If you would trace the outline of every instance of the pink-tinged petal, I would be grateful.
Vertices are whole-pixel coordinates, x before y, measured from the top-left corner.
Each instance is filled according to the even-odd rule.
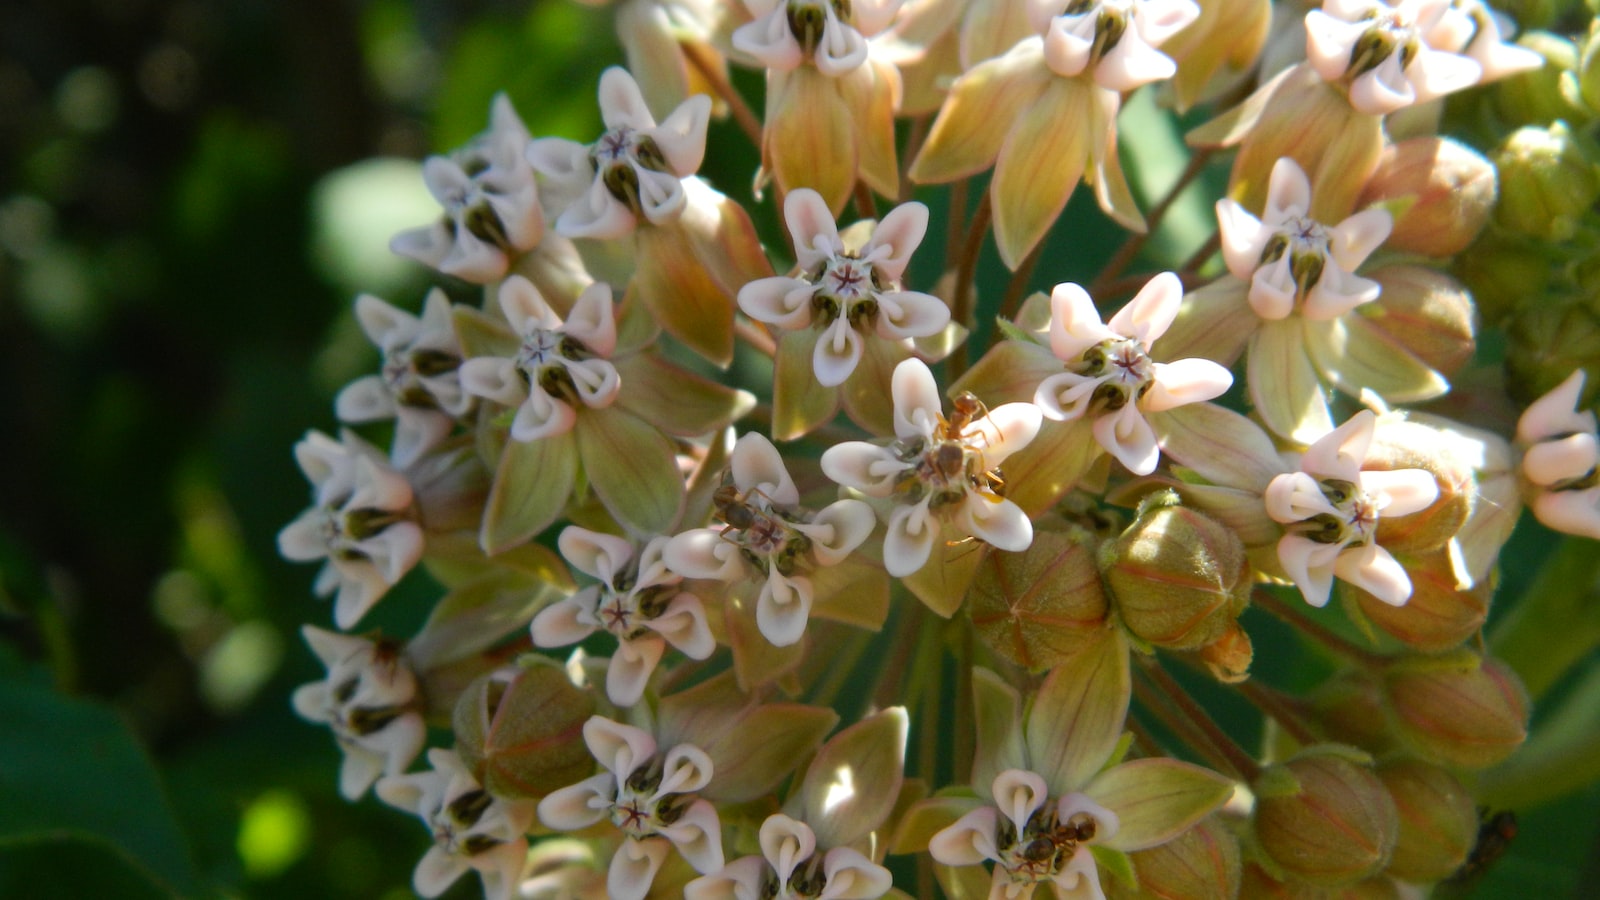
[[[929,215],[927,207],[919,202],[912,201],[897,206],[884,216],[873,231],[872,237],[862,249],[861,256],[871,260],[875,269],[889,281],[900,281],[911,256],[925,237]]]
[[[787,4],[781,3],[769,13],[736,29],[731,38],[734,49],[753,57],[765,67],[781,71],[789,71],[799,66],[804,60],[803,51],[789,27],[787,16]]]
[[[450,887],[457,879],[470,868],[462,857],[449,853],[439,846],[432,846],[422,857],[413,873],[413,887],[417,894],[425,898],[437,897]]]
[[[1260,318],[1270,321],[1281,320],[1288,317],[1294,310],[1298,288],[1293,278],[1290,266],[1292,259],[1289,254],[1283,254],[1277,259],[1256,269],[1250,277],[1250,285],[1247,297],[1250,306]]]
[[[1028,516],[1013,501],[969,491],[961,507],[959,519],[960,528],[1003,551],[1020,552],[1031,546],[1033,535],[1032,523]]]
[[[1135,20],[1140,36],[1152,46],[1159,46],[1176,35],[1199,18],[1202,9],[1192,0],[1146,0],[1135,6]]]
[[[786,577],[774,569],[762,585],[757,602],[757,627],[774,647],[786,647],[796,644],[804,633],[813,599],[811,581],[803,576]]]
[[[735,484],[741,492],[757,492],[772,502],[782,506],[791,506],[799,503],[799,495],[779,453],[770,440],[756,432],[749,432],[738,440],[731,455],[730,467]]]
[[[1336,319],[1358,306],[1376,299],[1381,293],[1382,288],[1379,283],[1350,273],[1335,266],[1328,266],[1307,294],[1301,309],[1302,316],[1307,320],[1324,322]]]
[[[1005,403],[990,409],[987,414],[968,425],[961,434],[968,442],[982,451],[984,463],[990,468],[999,466],[1014,453],[1028,445],[1036,436],[1042,424],[1042,415],[1039,408],[1031,403]]]
[[[395,511],[403,509],[412,503],[413,491],[407,479],[387,465],[367,456],[360,456],[355,459],[356,489],[344,503],[346,509],[372,508]]]
[[[702,164],[706,141],[706,135],[713,104],[711,98],[703,94],[696,94],[683,101],[651,134],[673,173],[680,177],[686,177],[695,173]]]
[[[1324,81],[1335,82],[1341,79],[1349,67],[1352,50],[1370,23],[1345,21],[1321,10],[1310,10],[1304,17],[1306,36],[1306,55],[1312,67]]]
[[[899,506],[890,514],[884,546],[884,565],[890,575],[903,578],[920,570],[926,565],[941,530],[938,522],[929,511],[928,499],[917,504]]]
[[[725,863],[721,842],[721,826],[715,808],[710,801],[700,799],[693,802],[680,818],[671,825],[660,829],[660,833],[672,842],[686,861],[698,872],[704,874],[720,870]]]
[[[384,350],[405,346],[414,340],[420,331],[420,323],[416,317],[387,303],[380,298],[369,294],[358,295],[354,308],[357,320],[363,332],[373,344]],[[429,300],[435,295],[430,293]]]
[[[696,595],[685,592],[676,595],[662,614],[648,623],[648,627],[660,634],[683,654],[694,659],[706,659],[715,650],[716,645],[708,626],[702,601]]]
[[[530,392],[526,401],[519,407],[510,429],[510,437],[514,440],[526,443],[570,432],[576,423],[576,411],[564,401],[552,397],[536,384]]]
[[[1087,411],[1095,391],[1108,376],[1091,377],[1069,372],[1063,372],[1046,378],[1040,382],[1034,397],[1034,403],[1040,410],[1042,415],[1056,421],[1066,422],[1081,418]]]
[[[878,312],[876,332],[882,338],[896,340],[912,337],[928,337],[939,333],[949,324],[950,314],[948,307],[939,298],[921,292],[902,291],[877,294]]]
[[[1292,524],[1320,515],[1338,515],[1339,511],[1324,495],[1316,478],[1304,472],[1294,472],[1279,475],[1273,478],[1263,493],[1263,502],[1269,517],[1281,524]]]
[[[719,528],[704,528],[693,530],[674,536],[665,548],[664,559],[671,570],[687,578],[719,580],[725,582],[733,582],[745,577],[751,572],[734,541],[724,539]]]
[[[813,554],[820,566],[833,566],[844,560],[869,537],[877,522],[876,515],[870,506],[860,500],[842,499],[831,504],[816,514],[810,523],[796,523],[794,527],[811,540]]]
[[[570,786],[558,789],[541,799],[537,807],[537,816],[545,826],[560,831],[573,831],[588,827],[605,818],[611,805],[617,781],[611,773],[602,773]]]
[[[558,547],[562,555],[574,568],[609,585],[617,573],[621,571],[633,557],[634,551],[633,545],[624,538],[592,531],[576,526],[568,526],[558,537]]]
[[[618,706],[629,707],[640,700],[651,676],[665,652],[667,644],[663,638],[649,634],[630,640],[619,640],[617,652],[612,656],[607,668],[606,689],[609,700]]]
[[[530,625],[531,639],[536,646],[547,648],[567,646],[582,641],[596,630],[591,611],[598,588],[591,586],[578,595],[546,607],[535,616]],[[587,603],[579,598],[587,594]]]
[[[1301,536],[1292,534],[1283,536],[1277,547],[1278,559],[1285,572],[1296,585],[1309,605],[1320,608],[1326,605],[1330,597],[1334,572],[1334,562],[1339,550],[1339,546],[1318,543]]]
[[[819,71],[828,77],[836,78],[854,71],[866,62],[868,54],[867,44],[862,35],[853,28],[840,23],[830,8],[825,8],[827,16],[821,38],[818,43],[813,60]]]
[[[507,407],[521,406],[528,394],[515,363],[509,359],[494,357],[479,357],[464,361],[459,370],[462,389],[468,394],[486,398]]]
[[[452,229],[447,220],[425,226],[402,231],[394,235],[389,242],[389,250],[396,255],[415,260],[436,269],[448,253],[452,242]]]
[[[1274,165],[1269,178],[1268,195],[1262,221],[1270,227],[1279,225],[1291,218],[1308,214],[1312,197],[1311,185],[1305,172],[1292,157],[1282,157]]]
[[[1080,845],[1067,862],[1052,878],[1052,884],[1057,897],[1078,900],[1106,900],[1099,880],[1097,864],[1088,845]]]
[[[792,330],[802,329],[809,325],[812,317],[811,299],[816,289],[811,283],[798,278],[775,276],[750,282],[738,291],[738,305],[745,314],[758,321]]]
[[[628,207],[613,196],[601,179],[596,178],[588,189],[562,212],[556,223],[557,233],[568,238],[588,238],[598,240],[615,240],[632,233],[638,222]]]
[[[527,861],[528,843],[525,837],[497,845],[471,858],[471,865],[478,870],[485,900],[511,900],[518,896],[518,890]]]
[[[1306,451],[1301,462],[1301,470],[1325,478],[1330,477],[1358,483],[1362,464],[1365,460],[1375,430],[1376,416],[1369,410],[1361,410],[1334,430],[1313,443]]]
[[[1530,507],[1536,518],[1544,525],[1554,530],[1579,536],[1600,539],[1600,488],[1590,488],[1585,490],[1545,491],[1538,492],[1531,500]]]
[[[1244,207],[1232,199],[1221,199],[1216,204],[1216,213],[1219,225],[1221,248],[1226,265],[1230,273],[1241,280],[1249,280],[1260,263],[1261,257],[1267,243],[1274,231],[1264,225]]]
[[[1529,406],[1519,419],[1516,436],[1518,442],[1528,444],[1569,433],[1580,432],[1594,433],[1597,429],[1594,413],[1578,411],[1587,372],[1580,368],[1571,373],[1563,382]]]
[[[829,325],[818,338],[813,351],[813,368],[818,382],[825,387],[836,387],[848,379],[860,362],[864,349],[863,339],[846,318],[841,317]]]
[[[1009,818],[1019,833],[1025,830],[1029,819],[1046,801],[1049,791],[1043,777],[1033,772],[1020,769],[1008,769],[995,776],[992,787],[992,795],[998,810]]]
[[[1334,261],[1347,272],[1353,272],[1388,238],[1393,226],[1393,217],[1386,209],[1374,208],[1361,211],[1350,216],[1331,229],[1329,251]]]
[[[682,744],[672,747],[663,757],[661,781],[658,787],[651,795],[651,800],[657,800],[669,794],[695,793],[705,787],[713,776],[713,761],[703,750],[691,744]]]
[[[996,842],[999,813],[994,807],[981,807],[967,813],[951,825],[934,834],[930,839],[928,849],[930,854],[936,861],[949,866],[964,866],[977,865],[989,860],[998,859],[999,853]]]
[[[1349,97],[1351,106],[1360,113],[1371,116],[1383,116],[1416,103],[1418,98],[1414,83],[1407,79],[1400,63],[1400,53],[1393,53],[1373,68],[1359,76],[1350,84]]]
[[[865,442],[852,441],[839,444],[826,450],[821,457],[821,467],[828,478],[841,485],[857,489],[870,496],[888,497],[903,473],[911,468],[911,464],[901,460],[888,448]]]
[[[797,866],[809,860],[816,851],[816,839],[811,827],[784,814],[775,814],[766,818],[759,829],[758,840],[763,855],[775,871],[780,885],[786,885]]]
[[[873,37],[888,28],[894,20],[906,0],[855,0],[851,5],[853,26],[864,36]]]
[[[942,405],[936,381],[926,364],[915,358],[909,358],[897,365],[892,375],[891,390],[894,407],[894,423],[896,438],[930,437],[942,419]]]
[[[309,509],[278,533],[277,539],[278,553],[286,559],[296,562],[308,562],[325,558],[330,554],[325,534],[326,513],[320,509]]]
[[[643,840],[625,839],[612,858],[608,871],[607,884],[607,895],[613,900],[643,900],[648,893],[655,877],[671,849],[671,843],[660,837],[651,837]]]
[[[1175,273],[1166,272],[1153,277],[1134,298],[1115,314],[1107,326],[1112,333],[1137,339],[1146,349],[1170,328],[1183,299],[1182,282]]]
[[[562,321],[531,281],[520,275],[513,275],[503,282],[497,295],[498,303],[513,331],[518,335],[525,336],[538,329],[556,329],[562,327]]]
[[[1339,555],[1334,564],[1334,572],[1340,578],[1392,606],[1404,606],[1412,594],[1412,584],[1404,568],[1387,550],[1376,544],[1370,544],[1363,547],[1350,549]]]
[[[390,458],[396,466],[402,468],[407,468],[429,450],[439,445],[454,430],[455,418],[437,410],[410,406],[397,408],[395,429]]]
[[[1547,487],[1584,477],[1600,463],[1600,443],[1591,432],[1578,432],[1563,437],[1542,441],[1528,448],[1523,458],[1522,467],[1524,473],[1533,484]]]
[[[1483,68],[1476,60],[1456,54],[1432,50],[1422,44],[1416,57],[1406,69],[1406,73],[1416,90],[1416,102],[1425,102],[1478,84],[1483,75]]]
[[[1404,516],[1422,511],[1432,505],[1438,498],[1439,492],[1437,480],[1431,473],[1421,469],[1384,470],[1364,471],[1360,474],[1361,489],[1370,496],[1383,498],[1379,513],[1385,518]]]
[[[810,271],[844,249],[834,217],[826,202],[818,192],[809,188],[801,188],[790,192],[786,198],[784,210],[786,224],[795,245],[798,266],[803,271]]]
[[[1091,61],[1096,29],[1097,15],[1080,15],[1053,17],[1044,33],[1043,42],[1044,59],[1051,71],[1064,78],[1074,77],[1083,72]]]
[[[824,889],[818,896],[818,900],[870,900],[886,895],[892,887],[892,875],[887,869],[872,862],[868,857],[849,847],[836,847],[827,851],[823,859],[823,871],[826,879]]]
[[[1128,403],[1119,410],[1102,414],[1095,419],[1092,430],[1097,442],[1131,472],[1138,475],[1147,475],[1154,471],[1159,461],[1160,451],[1154,433],[1138,408],[1138,403]]]
[[[718,872],[694,879],[684,886],[684,900],[753,900],[760,897],[768,869],[768,862],[761,857],[752,855],[731,862]]]
[[[1232,386],[1233,378],[1228,369],[1210,360],[1191,358],[1168,363],[1156,363],[1153,367],[1153,379],[1148,391],[1137,403],[1147,412],[1160,412],[1191,403],[1210,400],[1222,395]]]
[[[1053,353],[1064,362],[1075,362],[1086,350],[1103,341],[1117,338],[1116,334],[1103,323],[1092,299],[1082,287],[1074,283],[1065,283],[1056,285],[1051,294],[1050,342]]]
[[[603,357],[610,357],[616,348],[616,321],[611,286],[603,282],[597,282],[585,288],[575,301],[563,328],[564,332],[582,341],[588,349]]]
[[[626,127],[638,130],[655,128],[656,123],[646,104],[636,81],[627,70],[614,65],[603,72],[599,84],[598,98],[603,122],[607,129]]]
[[[1129,29],[1111,50],[1105,53],[1095,68],[1094,79],[1100,86],[1120,94],[1150,83],[1169,79],[1177,73],[1177,65],[1171,58],[1155,49],[1132,29]]]
[[[656,741],[650,733],[636,727],[612,721],[602,716],[592,716],[583,726],[584,738],[592,756],[616,778],[624,779],[656,754],[657,747]]]

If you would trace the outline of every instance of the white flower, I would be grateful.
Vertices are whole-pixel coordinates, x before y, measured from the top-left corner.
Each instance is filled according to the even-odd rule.
[[[1531,487],[1530,507],[1540,522],[1556,531],[1600,539],[1600,451],[1595,414],[1578,410],[1585,380],[1585,370],[1578,369],[1553,390],[1530,405],[1518,421],[1517,443],[1524,448],[1521,469]]]
[[[1031,545],[1033,533],[1027,514],[997,491],[1002,485],[997,469],[1009,455],[1029,443],[1038,431],[1042,416],[1033,404],[1009,403],[987,411],[971,394],[958,398],[954,415],[946,419],[933,375],[922,361],[910,358],[896,367],[892,380],[896,440],[887,447],[863,442],[845,442],[824,452],[821,466],[830,479],[874,497],[894,497],[900,504],[890,515],[884,549],[885,567],[892,576],[905,577],[924,567],[946,520],[963,532],[1004,550],[1021,551]]]
[[[790,71],[810,60],[824,76],[837,77],[850,73],[867,61],[869,50],[867,39],[883,31],[893,20],[905,0],[855,0],[842,4],[834,0],[744,0],[754,20],[736,29],[731,37],[734,48],[752,57],[763,67],[782,72]]]
[[[1350,104],[1361,113],[1380,116],[1472,86],[1483,77],[1483,67],[1477,60],[1457,54],[1461,42],[1454,38],[1455,29],[1440,30],[1440,23],[1451,10],[1451,0],[1404,0],[1392,5],[1381,0],[1325,0],[1322,9],[1306,13],[1307,59],[1323,80],[1348,84]]]
[[[684,886],[685,900],[756,900],[763,897],[778,900],[865,900],[884,896],[893,884],[889,871],[850,847],[835,847],[819,853],[815,834],[807,824],[779,813],[767,817],[758,831],[761,856],[747,856],[726,865],[718,872],[698,878]]]
[[[576,300],[566,321],[561,319],[526,278],[512,275],[499,287],[499,305],[520,343],[515,358],[479,357],[468,360],[460,368],[461,385],[466,392],[518,409],[509,433],[514,440],[528,442],[570,431],[575,423],[577,406],[603,408],[612,405],[620,389],[620,377],[609,359],[616,346],[616,327],[610,286],[604,283],[591,284]]]
[[[544,234],[544,221],[533,170],[524,158],[530,136],[506,96],[500,93],[493,102],[491,130],[449,156],[431,156],[422,167],[425,184],[444,209],[443,218],[435,224],[398,233],[389,244],[393,252],[418,260],[447,274],[475,283],[489,283],[504,276],[515,256],[537,247]]]
[[[1539,68],[1545,64],[1544,58],[1534,50],[1506,42],[1503,34],[1514,30],[1514,23],[1504,14],[1493,9],[1481,0],[1452,0],[1449,8],[1427,35],[1428,43],[1443,50],[1463,54],[1480,65],[1482,73],[1478,83],[1486,83],[1521,72]]]
[[[1069,78],[1091,69],[1094,82],[1119,94],[1152,82],[1171,78],[1177,71],[1174,60],[1154,49],[1199,18],[1200,6],[1192,0],[1050,0],[1028,3],[1028,13],[1035,30],[1044,36],[1044,60],[1054,73]]]
[[[990,899],[1021,900],[1031,897],[1038,884],[1051,883],[1057,897],[1070,896],[1105,900],[1090,847],[1113,838],[1120,828],[1117,815],[1078,791],[1051,798],[1044,778],[1029,770],[1007,769],[995,777],[991,791],[996,805],[974,809],[930,839],[929,850],[934,859],[949,866],[968,866],[994,861]]]
[[[1219,200],[1216,206],[1224,259],[1231,274],[1250,283],[1248,301],[1259,317],[1268,320],[1284,319],[1297,309],[1307,319],[1328,321],[1378,297],[1380,285],[1352,273],[1388,237],[1393,221],[1388,211],[1374,208],[1358,212],[1330,228],[1309,217],[1312,192],[1308,178],[1293,158],[1279,158],[1271,173],[1265,211],[1260,221],[1232,199]]]
[[[1287,530],[1276,547],[1280,563],[1311,606],[1326,606],[1335,575],[1391,605],[1405,605],[1413,591],[1405,569],[1375,540],[1380,516],[1404,516],[1427,508],[1438,498],[1438,483],[1427,470],[1362,471],[1377,419],[1365,409],[1311,445],[1302,456],[1300,471],[1278,475],[1268,484],[1263,499],[1269,516]]]
[[[356,315],[362,330],[383,353],[380,374],[357,379],[340,392],[335,402],[340,420],[354,424],[396,418],[396,428],[391,455],[397,466],[406,467],[445,438],[471,404],[471,397],[461,390],[458,370],[464,355],[454,330],[450,305],[442,290],[430,291],[420,318],[398,309],[372,295],[361,295],[356,302]]]
[[[714,805],[694,795],[710,782],[713,774],[711,757],[693,744],[680,744],[662,753],[650,733],[597,716],[587,720],[582,731],[591,753],[606,771],[577,784],[553,792],[538,803],[538,816],[546,826],[563,831],[581,830],[609,818],[625,837],[610,863],[607,881],[608,895],[616,900],[641,900],[648,892],[656,874],[674,847],[698,873],[714,872],[724,867],[720,822]]]
[[[687,201],[683,179],[694,175],[702,162],[712,102],[706,95],[692,95],[658,125],[649,110],[632,75],[620,67],[610,67],[601,75],[598,98],[606,131],[591,146],[560,138],[535,139],[527,148],[527,159],[544,178],[551,208],[561,210],[554,227],[566,238],[614,239],[633,232],[640,216],[657,226],[678,219]]]
[[[862,359],[866,332],[890,342],[935,335],[945,328],[951,316],[944,302],[931,295],[901,289],[900,283],[910,257],[925,236],[928,208],[917,202],[902,204],[886,214],[860,249],[846,248],[825,200],[816,192],[804,187],[790,192],[785,201],[785,218],[796,248],[799,277],[782,276],[760,279],[744,286],[737,297],[740,308],[753,319],[792,330],[816,327],[820,332],[813,354],[813,368],[821,385],[832,387],[844,383]]]
[[[433,771],[381,778],[376,787],[377,796],[391,806],[417,814],[432,832],[434,845],[427,850],[413,873],[413,887],[419,895],[429,898],[438,896],[469,869],[478,871],[486,899],[507,900],[513,897],[526,861],[528,844],[524,835],[532,823],[534,808],[532,801],[511,801],[491,796],[475,780],[454,752],[436,748],[428,750],[428,759]]]
[[[296,460],[314,488],[314,506],[278,533],[280,554],[293,561],[327,560],[313,587],[320,597],[337,591],[334,620],[341,630],[349,630],[422,557],[425,534],[411,518],[413,493],[408,481],[391,467],[383,454],[348,431],[339,443],[315,430],[295,447]]]
[[[358,799],[380,775],[401,775],[425,744],[426,728],[415,704],[417,680],[396,645],[338,634],[307,625],[302,628],[303,637],[329,673],[324,680],[300,686],[291,697],[294,710],[304,719],[329,726],[344,754],[340,775],[340,790],[345,799]]]
[[[600,581],[541,611],[531,622],[532,641],[539,647],[558,647],[577,643],[599,629],[615,635],[619,649],[607,668],[607,694],[612,702],[625,707],[637,702],[669,643],[692,658],[705,659],[715,648],[701,600],[690,592],[678,590],[683,577],[670,571],[662,558],[669,539],[662,535],[651,540],[636,554],[632,544],[621,538],[570,526],[561,532],[557,544],[570,565]]]
[[[1159,445],[1144,415],[1218,397],[1232,385],[1232,374],[1213,361],[1195,358],[1168,363],[1154,363],[1149,356],[1151,344],[1169,329],[1184,295],[1181,282],[1174,273],[1164,273],[1154,278],[1107,323],[1103,324],[1091,298],[1078,284],[1059,284],[1051,294],[1050,348],[1069,370],[1042,380],[1033,400],[1046,417],[1065,422],[1092,414],[1095,441],[1137,475],[1153,473],[1160,457]]]
[[[731,455],[729,476],[715,498],[724,528],[697,528],[672,537],[663,554],[667,567],[689,578],[715,579],[730,583],[757,581],[761,585],[755,614],[759,630],[775,646],[791,646],[802,637],[815,596],[808,572],[839,563],[869,537],[876,522],[872,509],[860,500],[840,499],[815,514],[799,506],[799,495],[775,446],[759,433],[747,433],[738,441]]]

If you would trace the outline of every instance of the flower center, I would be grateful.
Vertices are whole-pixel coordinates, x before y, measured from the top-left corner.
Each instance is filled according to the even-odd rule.
[[[665,156],[653,138],[628,126],[619,126],[606,132],[590,147],[589,158],[592,166],[610,193],[637,214],[641,211],[639,192],[639,169],[664,172],[670,170]]]
[[[1087,812],[1076,812],[1062,822],[1058,817],[1059,803],[1052,798],[1032,814],[1021,834],[1009,819],[1002,817],[997,834],[998,862],[1015,883],[1037,883],[1051,881],[1070,861],[1080,846],[1091,842],[1100,829],[1097,820]]]
[[[824,3],[813,0],[789,0],[786,9],[788,22],[791,33],[807,58],[814,54],[823,37],[830,11],[833,18],[843,22],[851,21],[851,0],[828,0]]]
[[[471,856],[479,854],[502,842],[483,834],[473,834],[469,832],[477,824],[494,799],[485,790],[474,789],[463,793],[445,805],[429,819],[435,844],[448,853],[457,856]]]
[[[438,402],[426,386],[424,379],[446,374],[459,368],[461,361],[459,357],[442,351],[405,348],[386,352],[381,369],[382,379],[400,405],[430,408],[437,408]]]
[[[911,464],[894,489],[909,503],[918,503],[928,497],[930,510],[961,502],[970,489],[996,503],[1003,498],[1004,482],[998,467],[989,467],[983,455],[989,439],[983,430],[970,427],[988,415],[987,409],[969,392],[964,392],[954,400],[954,410],[948,420],[942,417],[930,438],[918,437],[898,440],[889,446],[901,461]]]
[[[1418,54],[1421,39],[1415,21],[1401,10],[1392,8],[1370,10],[1364,18],[1372,23],[1353,45],[1345,79],[1350,81],[1379,66],[1398,50],[1399,53],[1399,69],[1404,70]]]
[[[1069,368],[1078,375],[1100,380],[1094,390],[1089,409],[1091,413],[1119,410],[1148,391],[1154,380],[1154,364],[1142,344],[1135,339],[1120,337],[1105,340],[1085,351],[1079,362]]]
[[[636,556],[623,571],[615,575],[610,584],[601,584],[601,600],[597,608],[601,625],[620,639],[633,640],[646,633],[646,624],[663,614],[678,590],[671,584],[637,584],[638,561]]]
[[[1093,18],[1094,36],[1090,51],[1090,65],[1095,64],[1119,43],[1129,27],[1135,9],[1134,0],[1073,0],[1062,14],[1062,17],[1082,20]],[[1081,26],[1071,30],[1082,35],[1084,30]]]
[[[557,330],[534,328],[523,340],[514,361],[525,382],[530,385],[536,384],[549,395],[563,400],[573,406],[581,402],[570,368],[574,364],[597,357],[581,340]]]
[[[738,547],[742,555],[752,566],[769,574],[774,570],[785,576],[792,576],[797,564],[811,549],[810,538],[792,527],[792,523],[808,521],[809,514],[799,509],[781,510],[764,494],[757,490],[740,493],[729,476],[725,476],[724,482],[713,495],[715,515],[724,525],[720,536]]]
[[[694,797],[670,792],[659,793],[663,771],[662,761],[657,755],[637,768],[618,785],[610,816],[613,824],[635,840],[657,835],[662,829],[675,823],[689,807]]]
[[[881,291],[893,289],[893,285],[886,283],[871,261],[851,254],[832,257],[821,265],[809,278],[816,287],[812,299],[813,324],[824,329],[843,316],[856,331],[865,331],[875,326],[879,311],[876,295]]]
[[[1380,517],[1380,508],[1376,500],[1354,483],[1340,479],[1326,478],[1318,481],[1321,494],[1334,508],[1335,512],[1319,514],[1290,525],[1288,530],[1318,543],[1333,544],[1343,547],[1360,547],[1372,542]]]
[[[1269,240],[1262,253],[1259,265],[1266,266],[1276,262],[1288,254],[1290,274],[1296,286],[1296,302],[1303,301],[1307,293],[1318,283],[1325,268],[1331,245],[1328,229],[1320,223],[1302,216],[1293,216],[1286,220]]]

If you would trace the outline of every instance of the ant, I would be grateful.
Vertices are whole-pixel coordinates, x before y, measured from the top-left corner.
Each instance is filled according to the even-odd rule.
[[[754,488],[748,492],[740,492],[733,480],[731,472],[725,472],[720,486],[713,492],[712,501],[717,519],[725,524],[720,536],[727,540],[729,531],[743,531],[747,537],[743,543],[759,549],[771,549],[781,543],[785,530],[782,521],[770,512],[774,501],[763,492]],[[766,501],[767,510],[747,501],[751,494]]]

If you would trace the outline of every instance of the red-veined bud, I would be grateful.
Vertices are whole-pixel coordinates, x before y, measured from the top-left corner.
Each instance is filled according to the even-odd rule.
[[[1442,769],[1417,760],[1401,759],[1381,764],[1376,772],[1394,799],[1399,816],[1399,832],[1387,872],[1394,876],[1410,882],[1431,883],[1448,877],[1462,865],[1475,844],[1479,827],[1479,820],[1474,799],[1455,777]]]
[[[1376,678],[1363,670],[1349,669],[1337,674],[1311,692],[1308,698],[1312,714],[1328,738],[1353,745],[1374,754],[1383,753],[1395,746],[1394,737],[1386,730],[1382,687]]]
[[[1117,538],[1102,545],[1099,556],[1102,578],[1124,626],[1137,637],[1149,643],[1171,649],[1195,649],[1220,639],[1248,603],[1252,583],[1251,570],[1244,546],[1235,531],[1197,511],[1180,505],[1177,495],[1170,491],[1152,495],[1141,504],[1138,519]]]
[[[1438,489],[1437,499],[1421,511],[1407,515],[1380,519],[1376,535],[1377,542],[1391,552],[1421,553],[1438,549],[1457,534],[1468,518],[1476,493],[1475,474],[1470,460],[1463,457],[1458,449],[1459,443],[1438,428],[1406,419],[1386,416],[1379,419],[1362,468],[1367,471],[1421,469],[1433,477]]]
[[[1494,165],[1476,151],[1449,139],[1430,136],[1408,139],[1384,148],[1376,169],[1357,202],[1358,209],[1392,199],[1401,203],[1385,247],[1436,257],[1449,257],[1468,247],[1488,223],[1498,193]]]
[[[1003,658],[1035,672],[1052,667],[1105,636],[1107,602],[1086,536],[1060,532],[1036,531],[1032,545],[1020,554],[993,550],[986,554],[968,593],[967,610],[980,639]]]
[[[580,781],[592,772],[594,761],[584,741],[582,726],[596,712],[593,695],[573,685],[560,665],[540,663],[519,671],[493,673],[475,682],[459,697],[453,718],[458,754],[484,787],[496,796],[508,798],[539,798],[556,789]]]
[[[1280,880],[1267,873],[1260,865],[1253,864],[1245,868],[1239,897],[1251,900],[1399,900],[1398,890],[1391,880],[1381,876],[1336,889],[1327,889],[1289,879]]]
[[[1470,361],[1476,349],[1476,309],[1472,297],[1461,283],[1449,275],[1427,267],[1394,264],[1367,274],[1383,288],[1377,300],[1357,307],[1355,312],[1383,336],[1408,351],[1430,368],[1448,377],[1453,375]]]
[[[1458,587],[1459,574],[1447,548],[1441,548],[1421,555],[1395,554],[1411,579],[1413,589],[1410,599],[1402,606],[1393,606],[1358,588],[1348,587],[1364,615],[1375,625],[1413,649],[1427,653],[1443,652],[1458,647],[1478,631],[1485,621],[1494,586],[1486,578],[1465,591]]]
[[[1393,799],[1358,751],[1326,745],[1309,749],[1286,762],[1266,769],[1253,786],[1258,797],[1253,824],[1257,842],[1270,861],[1294,878],[1328,888],[1354,884],[1379,872],[1387,863],[1398,833],[1398,816]]]
[[[1500,176],[1501,196],[1495,215],[1496,221],[1506,228],[1546,240],[1566,241],[1576,233],[1579,220],[1600,197],[1600,173],[1564,122],[1557,121],[1546,128],[1524,127],[1509,135],[1493,156]]]
[[[1493,659],[1483,659],[1468,650],[1444,656],[1408,658],[1391,665],[1384,675],[1384,692],[1393,730],[1406,747],[1422,759],[1442,765],[1472,769],[1484,768],[1505,759],[1526,740],[1529,709],[1525,691],[1514,673]]]
[[[1167,843],[1129,854],[1139,884],[1136,891],[1115,878],[1102,883],[1111,888],[1106,895],[1111,900],[1133,900],[1137,898],[1230,898],[1239,896],[1241,877],[1241,856],[1238,841],[1231,830],[1214,816],[1206,818]]]

